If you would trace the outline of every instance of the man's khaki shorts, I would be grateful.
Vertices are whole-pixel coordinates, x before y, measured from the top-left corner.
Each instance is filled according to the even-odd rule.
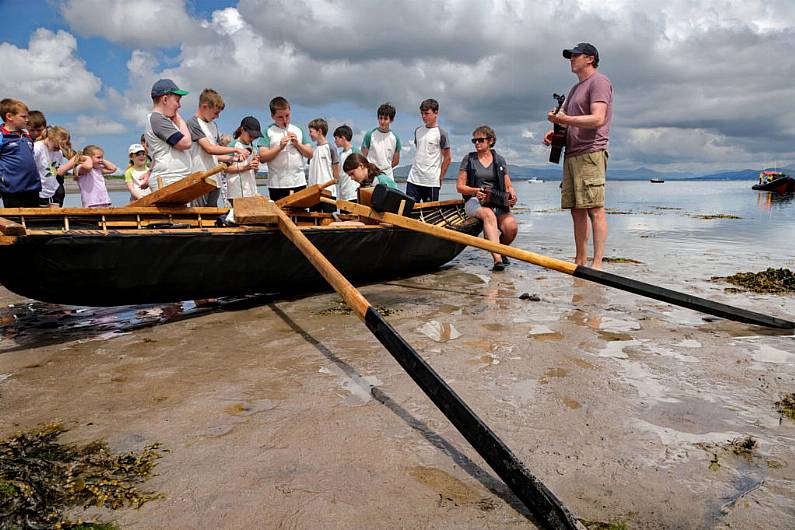
[[[588,208],[605,207],[605,176],[607,167],[608,155],[607,151],[599,151],[564,158],[563,179],[561,189],[561,208],[567,209],[576,208]]]

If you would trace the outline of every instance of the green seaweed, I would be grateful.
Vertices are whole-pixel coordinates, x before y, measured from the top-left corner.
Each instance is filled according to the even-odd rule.
[[[720,219],[742,219],[742,217],[734,215],[726,214],[695,214],[691,216],[699,219],[709,220]]]
[[[751,458],[753,451],[757,447],[757,442],[750,436],[745,436],[747,437],[733,439],[728,442],[727,449],[731,450],[735,455],[742,456],[749,459]]]
[[[111,530],[116,528],[114,524],[95,521],[70,521],[65,514],[68,509],[93,506],[116,509],[128,506],[139,507],[150,500],[161,498],[160,494],[140,490],[139,486],[151,473],[161,455],[158,443],[151,445],[136,453],[112,454],[104,441],[94,441],[82,446],[58,443],[57,438],[66,431],[61,424],[51,423],[29,432],[21,432],[8,439],[0,441],[0,514],[4,515],[0,523],[0,529],[23,528],[55,528]]]
[[[733,284],[750,291],[758,293],[777,294],[783,294],[795,292],[795,273],[788,269],[784,268],[769,268],[764,271],[756,273],[750,272],[740,272],[727,277],[719,277],[717,276],[710,278],[714,281],[726,281]],[[737,288],[726,288],[735,290]]]
[[[628,530],[628,527],[626,523],[620,521],[616,522],[610,522],[594,521],[590,520],[580,519],[579,521],[589,530]]]
[[[788,393],[783,396],[781,400],[775,402],[774,405],[776,409],[782,416],[786,416],[791,420],[795,421],[795,393]]]
[[[622,257],[604,257],[603,260],[608,263],[615,263],[636,264],[642,264],[642,262],[634,259]]]

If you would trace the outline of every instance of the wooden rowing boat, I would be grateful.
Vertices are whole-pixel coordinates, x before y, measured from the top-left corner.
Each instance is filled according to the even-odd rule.
[[[319,273],[273,225],[215,226],[228,209],[154,205],[150,206],[97,209],[0,209],[0,284],[18,294],[46,302],[75,305],[106,306],[166,302],[261,293],[297,293],[328,288]],[[329,214],[287,209],[288,214],[308,239],[351,281],[358,283],[410,276],[434,270],[457,256],[466,246],[368,219],[363,224],[356,215],[342,214],[333,217]],[[480,221],[466,217],[461,200],[419,204],[409,215],[419,221],[475,235],[481,231]]]

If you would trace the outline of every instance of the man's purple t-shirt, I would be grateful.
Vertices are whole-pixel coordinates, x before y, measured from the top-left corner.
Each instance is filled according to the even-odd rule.
[[[580,82],[572,88],[567,98],[563,109],[566,114],[572,116],[587,115],[591,114],[591,104],[597,102],[607,103],[606,121],[602,126],[596,129],[589,129],[568,125],[565,153],[566,157],[599,151],[607,150],[609,130],[612,118],[612,86],[607,76],[597,71],[586,79]]]

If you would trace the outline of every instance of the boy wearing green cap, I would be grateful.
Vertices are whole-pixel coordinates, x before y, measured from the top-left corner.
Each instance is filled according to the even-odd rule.
[[[145,136],[153,162],[152,174],[149,180],[150,187],[153,191],[179,180],[192,172],[192,164],[189,150],[192,144],[191,136],[186,123],[178,113],[182,96],[187,95],[186,91],[179,89],[171,79],[159,79],[153,86],[151,92],[153,103],[153,110],[147,117],[145,128]]]

